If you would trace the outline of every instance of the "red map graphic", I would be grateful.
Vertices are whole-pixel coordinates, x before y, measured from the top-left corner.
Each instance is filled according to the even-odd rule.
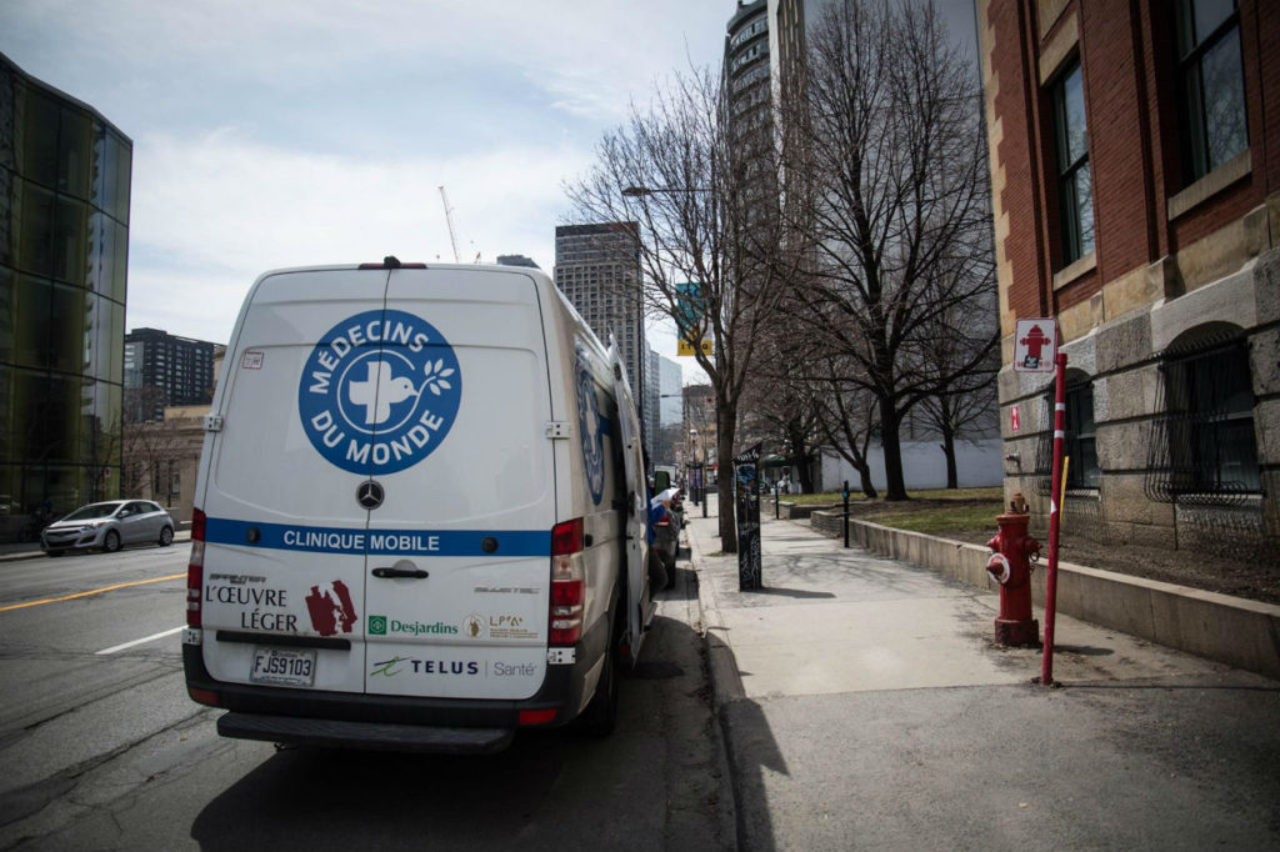
[[[347,586],[340,580],[333,580],[322,594],[319,586],[312,586],[311,591],[305,599],[314,629],[322,636],[331,636],[338,632],[339,625],[343,633],[350,633],[356,620],[355,609]]]

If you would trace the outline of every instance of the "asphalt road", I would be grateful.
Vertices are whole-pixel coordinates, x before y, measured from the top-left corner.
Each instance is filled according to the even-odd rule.
[[[181,671],[180,644],[188,547],[183,545],[0,564],[0,849],[88,849],[401,848],[561,850],[565,848],[658,849],[728,849],[734,845],[730,806],[709,698],[701,642],[688,625],[696,621],[697,591],[692,572],[681,571],[677,588],[666,594],[634,675],[623,682],[619,730],[610,738],[596,741],[567,730],[523,733],[506,753],[477,759],[297,749],[277,752],[271,744],[220,739],[213,728],[220,711],[198,706],[187,699]]]

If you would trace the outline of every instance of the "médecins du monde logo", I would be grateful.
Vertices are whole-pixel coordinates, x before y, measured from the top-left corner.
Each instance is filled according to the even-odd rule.
[[[427,458],[445,438],[456,419],[462,393],[462,377],[455,351],[436,328],[420,317],[398,310],[370,310],[341,321],[325,334],[307,359],[299,385],[299,413],[306,434],[317,451],[332,464],[355,474],[374,476],[399,472]]]

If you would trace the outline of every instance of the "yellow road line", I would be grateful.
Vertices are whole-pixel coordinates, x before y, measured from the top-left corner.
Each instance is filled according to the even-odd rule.
[[[71,600],[84,597],[96,595],[122,588],[184,578],[188,575],[184,573],[143,580],[123,583],[65,596],[0,607],[0,612]]]

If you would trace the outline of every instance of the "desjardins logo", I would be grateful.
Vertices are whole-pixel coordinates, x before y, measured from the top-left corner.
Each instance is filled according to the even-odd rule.
[[[368,619],[368,635],[409,634],[417,636],[424,635],[456,635],[460,632],[457,626],[438,621],[429,625],[418,621],[402,621],[398,619],[389,619],[384,615],[370,615]]]

